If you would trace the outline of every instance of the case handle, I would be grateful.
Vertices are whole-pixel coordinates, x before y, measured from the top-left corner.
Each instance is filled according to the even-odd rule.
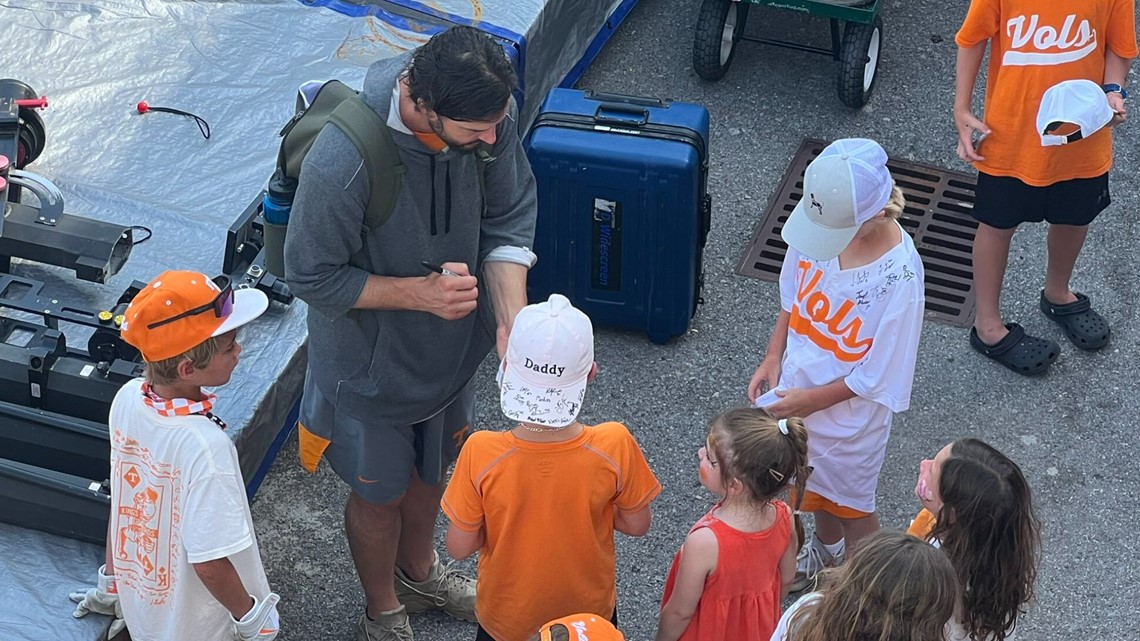
[[[603,92],[596,92],[592,90],[586,90],[584,96],[587,100],[621,103],[651,107],[668,108],[672,101],[668,99],[650,98]]]
[[[639,127],[648,123],[650,115],[648,108],[668,108],[671,104],[671,100],[665,99],[642,97],[588,90],[583,93],[586,99],[601,102],[595,111],[594,118],[595,122],[600,123]],[[636,117],[633,119],[607,116],[602,112],[608,112]]]
[[[594,115],[594,122],[600,123],[639,127],[649,123],[649,112],[647,108],[617,103],[607,103],[603,102],[597,108]],[[635,118],[609,116],[602,112],[608,112],[630,116]]]

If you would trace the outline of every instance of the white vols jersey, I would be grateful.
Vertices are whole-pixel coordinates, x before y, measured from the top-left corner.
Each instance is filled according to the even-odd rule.
[[[869,265],[841,270],[838,258],[818,263],[789,248],[780,275],[781,306],[791,315],[779,382],[776,389],[817,388],[842,378],[857,396],[804,418],[809,434],[809,464],[815,467],[806,488],[846,507],[865,512],[875,511],[875,492],[894,413],[908,409],[924,310],[923,266],[912,240],[900,227],[902,241]]]

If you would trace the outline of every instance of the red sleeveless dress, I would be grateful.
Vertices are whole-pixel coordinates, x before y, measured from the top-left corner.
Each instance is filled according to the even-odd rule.
[[[781,583],[779,563],[789,544],[792,528],[791,510],[783,501],[772,501],[778,512],[775,521],[766,531],[750,533],[736,530],[714,516],[715,506],[691,528],[690,533],[700,528],[709,528],[716,535],[718,546],[717,566],[707,579],[695,614],[679,641],[769,641],[781,614]],[[683,549],[675,555],[666,583],[662,604],[667,602],[672,593]]]

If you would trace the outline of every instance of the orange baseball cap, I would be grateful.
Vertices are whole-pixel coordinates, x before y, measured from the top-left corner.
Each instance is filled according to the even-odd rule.
[[[153,280],[134,297],[124,313],[125,318],[121,326],[121,335],[125,341],[138,349],[146,362],[156,362],[180,355],[211,338],[241,327],[260,316],[268,308],[268,298],[258,289],[233,289],[228,277],[222,275],[212,280],[202,273],[187,271],[166,271]]]
[[[580,613],[556,619],[542,626],[539,631],[540,641],[552,641],[551,630],[559,626],[566,628],[572,641],[624,641],[624,635],[614,627],[611,622],[599,616],[588,613]]]

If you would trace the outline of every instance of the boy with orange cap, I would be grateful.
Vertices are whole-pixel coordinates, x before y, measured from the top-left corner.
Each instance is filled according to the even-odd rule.
[[[91,611],[122,617],[135,639],[182,641],[270,641],[278,635],[277,595],[270,591],[259,553],[237,454],[223,421],[212,412],[217,397],[202,388],[226,385],[238,363],[241,348],[236,339],[238,328],[262,315],[269,303],[264,293],[254,289],[234,290],[226,276],[211,279],[197,272],[166,271],[148,285],[129,303],[122,326],[122,338],[140,351],[146,363],[145,378],[127,382],[114,398],[110,411],[112,509],[106,549],[106,565],[100,569],[98,587],[71,595],[79,603],[75,617]]]

